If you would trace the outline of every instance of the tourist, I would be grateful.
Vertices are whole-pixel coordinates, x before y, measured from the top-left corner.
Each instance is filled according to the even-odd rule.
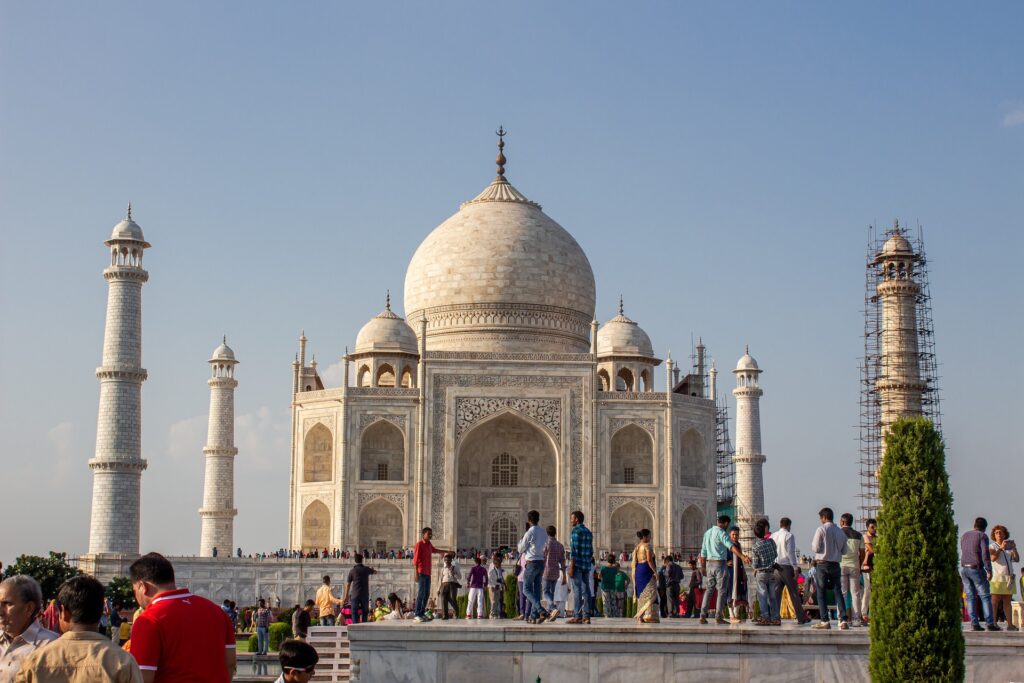
[[[614,590],[615,606],[615,616],[621,618],[625,616],[625,604],[627,588],[632,578],[617,564],[617,571],[615,577],[615,586]]]
[[[357,552],[354,557],[354,565],[350,571],[347,580],[342,602],[350,604],[354,623],[365,623],[369,621],[369,577],[377,572],[375,568],[367,567],[363,564],[363,556]]]
[[[536,624],[546,620],[548,616],[541,603],[542,581],[545,566],[544,549],[547,539],[547,535],[539,525],[540,516],[538,511],[530,510],[527,514],[527,529],[518,544],[518,551],[527,557],[523,575],[523,589],[529,603],[529,612],[526,616],[526,623]]]
[[[636,620],[641,623],[655,623],[660,622],[656,574],[657,570],[655,557],[651,544],[651,532],[647,529],[642,529],[636,533],[640,543],[632,551],[632,575],[637,598]]]
[[[143,683],[143,675],[132,655],[117,646],[104,634],[100,632],[100,622],[105,609],[104,586],[92,576],[81,575],[72,578],[62,584],[58,592],[57,602],[59,606],[60,638],[26,657],[15,680],[20,683]]]
[[[488,571],[482,566],[482,557],[478,554],[473,557],[474,564],[468,573],[467,584],[469,588],[466,613],[466,619],[484,618],[485,602],[484,597],[488,580]]]
[[[490,591],[491,602],[490,615],[490,619],[500,619],[505,618],[504,600],[505,582],[505,574],[502,565],[502,556],[499,552],[495,552],[492,557],[491,565],[488,569],[488,584]]]
[[[526,554],[520,554],[517,558],[514,570],[517,580],[517,607],[518,611],[517,620],[526,620],[528,613],[529,605],[524,588]]]
[[[322,584],[318,589],[315,596],[315,600],[318,611],[318,615],[321,626],[334,626],[336,623],[335,611],[336,607],[341,605],[343,601],[335,597],[331,585],[331,577],[325,574],[322,578]]]
[[[569,562],[567,573],[572,582],[572,588],[574,595],[574,616],[565,623],[577,623],[590,624],[590,606],[591,596],[589,583],[593,565],[593,537],[591,532],[584,524],[584,514],[580,511],[574,511],[569,518],[572,526],[570,540]]]
[[[387,598],[388,604],[387,610],[383,615],[383,620],[400,620],[410,618],[411,614],[408,614],[401,600],[396,593],[390,593]]]
[[[690,573],[688,584],[688,588],[684,602],[684,618],[691,618],[698,615],[700,607],[700,602],[698,601],[699,593],[703,584],[703,577],[697,565],[697,561],[691,558],[688,562]]]
[[[974,528],[964,533],[960,538],[961,550],[960,555],[961,565],[960,572],[964,588],[968,614],[973,631],[1002,631],[994,622],[989,583],[993,574],[989,539],[986,533],[987,523],[986,518],[978,517],[974,523]],[[986,624],[984,628],[980,625],[975,602],[976,598],[980,600],[983,614]]]
[[[1019,628],[1012,623],[1012,609],[1011,602],[1015,592],[1013,563],[1020,560],[1019,554],[1014,541],[1009,539],[1009,533],[1006,527],[1002,525],[994,525],[992,535],[992,541],[989,546],[990,556],[992,567],[992,576],[990,582],[990,592],[992,597],[994,622],[998,622],[1001,615],[1007,624],[1007,630],[1016,632]]]
[[[656,572],[657,600],[662,618],[667,617],[666,575],[665,574],[665,568],[663,565],[658,567]]]
[[[269,647],[269,626],[273,621],[273,617],[272,610],[267,607],[266,600],[261,598],[258,602],[258,606],[252,615],[252,627],[255,631],[257,636],[257,655],[267,655]]]
[[[23,575],[15,575],[0,582],[0,670],[0,683],[12,683],[23,661],[37,649],[58,638],[57,634],[43,627],[37,620],[42,609],[43,601],[40,584],[33,578]]]
[[[776,563],[778,552],[776,544],[772,537],[768,535],[769,525],[767,519],[759,519],[755,525],[754,532],[755,542],[751,552],[752,564],[754,568],[758,603],[760,610],[760,617],[755,623],[760,626],[781,625],[779,594],[780,577],[776,570]]]
[[[727,596],[727,591],[731,592],[731,586],[725,586],[727,556],[731,553],[741,561],[748,559],[734,544],[726,531],[732,519],[727,515],[720,515],[716,525],[708,529],[703,536],[700,554],[700,566],[701,574],[708,579],[701,606],[700,623],[705,625],[713,591],[717,591],[716,624],[725,624],[724,609]]]
[[[136,600],[143,611],[135,618],[132,628],[130,650],[143,673],[144,682],[151,683],[158,678],[162,681],[198,681],[227,683],[232,680],[236,667],[235,635],[230,619],[211,601],[176,587],[173,567],[167,559],[156,553],[149,553],[134,561],[127,569]]]
[[[545,543],[544,554],[543,592],[547,608],[549,612],[548,621],[555,621],[558,617],[560,612],[558,608],[554,607],[556,586],[559,582],[564,586],[568,581],[565,573],[566,565],[564,545],[556,539],[557,529],[553,526],[547,526],[546,531],[548,537]]]
[[[568,581],[564,582],[558,581],[560,582],[556,582],[554,596],[554,605],[560,614],[566,614],[566,606],[568,597],[569,589]],[[622,572],[619,573],[624,576]]]
[[[454,619],[458,617],[457,598],[462,579],[461,569],[458,564],[454,562],[454,554],[450,553],[443,556],[440,578],[440,597],[442,608],[442,620],[449,620],[449,604],[452,610]]]
[[[847,619],[845,608],[840,625],[841,630],[847,629],[851,623],[853,627],[861,627],[861,605],[862,601],[861,576],[864,554],[862,534],[853,528],[853,515],[849,513],[843,513],[840,518],[840,528],[847,537],[846,551],[840,562],[842,591],[845,605],[846,598],[849,597],[851,606],[849,610],[852,614],[852,622]]]
[[[742,561],[737,563],[733,557],[727,561],[727,569],[725,581],[725,589],[729,597],[730,615],[738,620],[741,607],[745,610],[749,609],[748,598],[748,583],[744,564]],[[734,547],[742,552],[743,548],[739,536],[740,530],[738,526],[732,526],[729,531],[729,537]]]
[[[666,608],[663,612],[667,618],[678,618],[680,615],[680,602],[681,582],[683,578],[683,570],[675,561],[673,556],[671,554],[664,556],[664,571],[666,586]]]
[[[861,610],[861,618],[862,624],[867,625],[869,621],[870,608],[871,578],[874,564],[877,534],[877,521],[870,517],[866,522],[866,531],[863,537],[865,554],[861,569],[861,574],[863,582],[863,590]]]
[[[315,604],[313,600],[307,599],[303,607],[297,606],[293,614],[293,634],[296,639],[302,640],[306,640],[312,617],[312,611]]]
[[[837,618],[840,622],[840,629],[847,628],[844,624],[845,612],[845,603],[841,586],[841,568],[840,564],[847,547],[847,535],[833,523],[834,511],[826,506],[819,511],[820,526],[816,529],[810,549],[815,555],[814,580],[820,621],[812,627],[818,629],[830,629],[830,616],[827,603],[827,590],[833,590],[836,602]]]
[[[600,586],[603,602],[603,613],[606,618],[618,617],[622,615],[616,614],[615,580],[617,575],[621,573],[615,557],[615,553],[608,553],[606,560],[606,566],[599,568],[600,578]]]
[[[416,543],[412,558],[417,580],[417,594],[414,620],[418,623],[432,619],[433,609],[429,618],[426,612],[430,595],[433,554],[448,554],[448,550],[436,548],[431,542],[433,530],[429,527],[424,527],[421,532],[421,539]]]
[[[371,619],[376,622],[382,620],[390,611],[385,601],[382,597],[377,597],[374,602],[374,606],[371,613]]]
[[[779,529],[770,536],[777,549],[776,570],[779,579],[775,584],[775,600],[781,611],[783,587],[787,590],[798,624],[806,624],[809,620],[803,608],[803,603],[798,585],[797,577],[800,572],[800,559],[797,555],[796,543],[795,538],[791,532],[791,520],[787,517],[781,517]]]
[[[281,644],[279,652],[279,659],[282,669],[282,673],[274,683],[306,683],[311,680],[316,668],[319,658],[315,649],[306,642],[295,640],[288,640]]]

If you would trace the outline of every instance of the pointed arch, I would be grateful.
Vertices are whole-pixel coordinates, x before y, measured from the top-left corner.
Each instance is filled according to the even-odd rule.
[[[612,391],[611,380],[607,369],[601,369],[598,372],[599,391]]]
[[[412,388],[414,381],[412,371],[409,366],[405,366],[402,372],[401,379],[401,387],[406,388]]]
[[[331,516],[328,508],[321,500],[315,500],[307,506],[302,515],[302,530],[301,534],[303,550],[322,549],[330,545],[331,531]]]
[[[610,520],[611,542],[611,549],[617,552],[625,551],[631,553],[638,540],[637,533],[641,528],[653,529],[653,517],[648,509],[633,501],[628,501],[613,511]]]
[[[627,368],[622,368],[618,373],[616,377],[616,391],[635,391],[634,376],[632,372]]]
[[[396,386],[396,377],[394,368],[391,364],[385,363],[378,367],[375,378],[375,386],[377,387],[392,388]]]
[[[360,480],[401,481],[405,479],[405,439],[403,433],[396,425],[385,419],[380,419],[365,429],[360,437],[359,456]]]
[[[649,433],[637,425],[631,424],[623,427],[612,435],[610,453],[610,483],[614,485],[653,485],[654,459],[654,443]]]
[[[680,482],[683,486],[702,487],[706,486],[708,464],[706,460],[706,446],[703,438],[696,429],[691,428],[684,432],[680,440],[681,458]]]
[[[645,369],[640,372],[640,385],[637,389],[644,392],[649,392],[653,390],[651,383],[651,376],[649,370]]]
[[[686,508],[681,517],[682,550],[684,554],[697,555],[700,551],[703,534],[705,530],[706,522],[703,512],[695,505],[691,504]]]
[[[333,472],[333,436],[331,430],[322,423],[317,422],[306,434],[303,447],[303,482],[314,482],[331,481]]]
[[[359,515],[358,539],[359,549],[368,549],[378,551],[384,551],[401,548],[404,544],[404,537],[403,533],[404,523],[402,513],[398,506],[382,497],[378,497],[364,506]]]
[[[371,372],[368,365],[361,365],[357,373],[357,387],[371,387]]]

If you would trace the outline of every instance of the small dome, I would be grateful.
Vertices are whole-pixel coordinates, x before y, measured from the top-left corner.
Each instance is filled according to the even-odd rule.
[[[412,328],[407,324],[405,320],[391,311],[389,298],[386,309],[366,323],[358,333],[354,352],[358,354],[375,352],[380,353],[397,353],[418,354],[418,345],[417,338]]]
[[[235,356],[234,352],[226,343],[226,336],[225,336],[221,345],[218,346],[214,351],[211,358],[211,362],[216,361],[235,361]]]
[[[738,372],[751,371],[760,373],[761,372],[756,361],[749,353],[749,346],[745,350],[745,354],[738,360],[736,368],[733,372]]]
[[[128,241],[137,242],[142,244],[145,249],[152,246],[145,241],[144,235],[141,227],[132,219],[132,208],[129,202],[126,218],[115,225],[110,238],[106,243],[109,247],[113,242]]]
[[[649,337],[643,329],[634,321],[625,316],[620,302],[619,314],[604,324],[597,333],[597,356],[642,356],[648,358],[654,358],[653,346]]]
[[[891,236],[884,244],[882,250],[882,255],[886,256],[905,255],[913,255],[913,248],[909,241],[901,234],[898,233]]]

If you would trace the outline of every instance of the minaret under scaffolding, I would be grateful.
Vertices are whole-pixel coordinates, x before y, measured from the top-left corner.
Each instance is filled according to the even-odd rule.
[[[908,239],[906,230],[897,222],[878,239],[873,230],[867,254],[866,273],[864,351],[862,367],[861,414],[861,513],[864,520],[875,517],[879,507],[878,475],[885,448],[885,436],[892,423],[900,417],[925,415],[941,429],[937,370],[928,278],[923,241],[919,230],[916,239]]]

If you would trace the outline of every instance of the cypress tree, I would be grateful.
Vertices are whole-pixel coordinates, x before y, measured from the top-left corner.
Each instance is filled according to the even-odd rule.
[[[871,584],[870,663],[871,679],[877,683],[904,683],[910,681],[963,682],[965,673],[965,649],[961,616],[961,588],[958,572],[958,532],[953,518],[952,499],[945,463],[944,443],[931,422],[924,418],[904,418],[895,422],[886,436],[886,448],[880,472],[880,504],[875,561]]]

